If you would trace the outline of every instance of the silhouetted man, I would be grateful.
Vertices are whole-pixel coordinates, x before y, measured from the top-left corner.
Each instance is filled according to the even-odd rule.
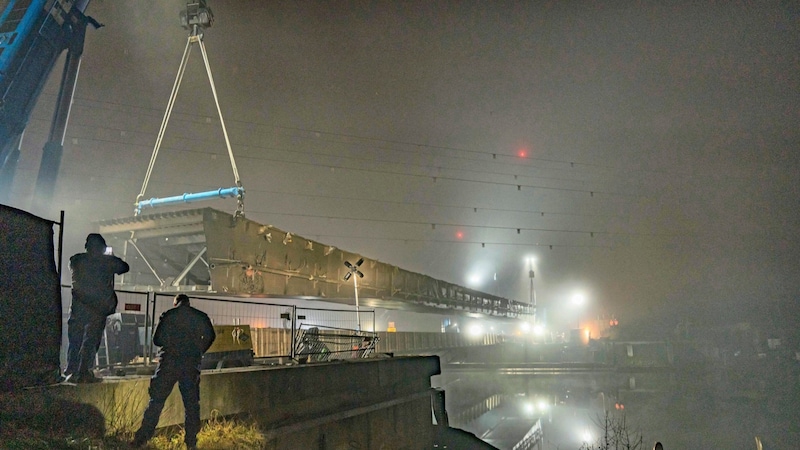
[[[101,381],[91,370],[92,364],[100,344],[105,326],[107,316],[115,312],[118,300],[114,288],[114,275],[129,272],[129,265],[121,259],[106,252],[106,242],[100,234],[92,233],[87,236],[85,247],[86,252],[73,255],[70,259],[69,266],[72,273],[72,301],[68,323],[68,334],[69,344],[65,374],[69,382],[90,383]]]
[[[210,320],[206,314],[190,306],[189,297],[184,294],[179,294],[174,299],[174,307],[161,315],[152,342],[159,347],[159,364],[149,386],[150,401],[144,413],[141,427],[136,433],[132,445],[140,448],[152,437],[166,400],[177,381],[185,410],[185,442],[188,449],[195,448],[200,427],[199,387],[200,377],[200,365],[202,356],[212,344],[216,336]]]

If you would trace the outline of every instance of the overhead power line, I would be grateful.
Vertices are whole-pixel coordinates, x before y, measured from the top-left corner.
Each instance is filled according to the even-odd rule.
[[[522,165],[529,166],[533,161],[538,161],[563,165],[570,169],[578,167],[582,167],[612,171],[629,175],[636,173],[647,175],[657,174],[672,177],[694,178],[699,175],[668,169],[658,170],[637,168],[633,169],[626,167],[584,162],[575,160],[567,160],[530,156],[525,159],[529,161],[520,160],[516,155],[497,151],[477,150],[409,141],[388,139],[354,134],[273,124],[243,120],[234,120],[228,119],[228,122],[274,129],[282,129],[331,136],[335,136],[372,142],[380,142],[390,144],[421,148],[444,150],[491,157],[500,157],[514,160],[513,165],[518,166]],[[138,110],[149,116],[159,117],[164,112],[156,108],[82,97],[75,97],[76,107],[83,101],[90,103],[107,105]],[[195,123],[205,123],[207,115],[189,112],[176,112],[176,116],[192,117],[198,119]],[[563,170],[556,168],[549,168],[546,170]],[[56,95],[51,93],[43,93],[42,95]],[[115,110],[113,107],[105,109]]]
[[[415,225],[420,225],[436,229],[436,227],[467,228],[473,229],[496,230],[502,230],[515,232],[520,235],[522,231],[531,232],[541,232],[575,234],[585,235],[591,237],[603,235],[624,236],[676,237],[690,235],[685,233],[652,233],[576,230],[549,228],[523,227],[454,223],[404,220],[364,218],[360,217],[338,216],[278,212],[262,210],[252,210],[251,212],[264,214],[286,216],[311,218],[318,219],[381,223]]]
[[[306,237],[318,240],[334,238],[362,240],[373,240],[393,242],[403,242],[407,243],[411,242],[426,243],[469,245],[476,245],[485,248],[493,246],[535,247],[540,247],[547,248],[552,250],[558,248],[590,248],[611,249],[614,247],[607,245],[592,245],[570,244],[521,243],[489,241],[433,239],[409,238],[372,237],[366,236],[353,236],[326,234],[311,234]]]

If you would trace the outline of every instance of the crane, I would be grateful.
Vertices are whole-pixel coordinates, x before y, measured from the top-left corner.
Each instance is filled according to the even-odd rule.
[[[90,0],[10,0],[0,16],[0,202],[8,202],[15,172],[20,153],[19,148],[23,133],[42,89],[62,52],[67,51],[54,113],[47,142],[44,147],[35,187],[35,197],[39,210],[48,207],[53,194],[63,151],[63,143],[80,66],[86,32],[88,25],[99,29],[102,25],[92,18],[83,14]]]
[[[207,52],[203,40],[203,31],[214,23],[214,15],[205,0],[187,0],[186,8],[180,14],[182,26],[189,31],[189,34],[179,68],[155,144],[154,148],[141,190],[136,199],[134,212],[137,216],[141,214],[143,209],[166,205],[194,202],[216,198],[233,197],[237,199],[237,207],[234,217],[239,218],[244,216],[244,196],[245,192],[238,171],[220,106]],[[145,201],[144,197],[177,96],[185,71],[193,44],[198,44],[201,51],[206,71],[220,121],[236,185],[228,188],[220,188],[215,190],[195,193],[189,193],[163,198],[152,198]]]

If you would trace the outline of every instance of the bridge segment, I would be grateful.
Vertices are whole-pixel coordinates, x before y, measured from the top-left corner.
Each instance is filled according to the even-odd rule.
[[[118,288],[139,291],[204,293],[240,297],[293,298],[351,304],[356,293],[354,284],[345,280],[345,275],[351,271],[344,263],[364,259],[359,269],[364,275],[358,282],[358,294],[363,306],[443,314],[458,314],[504,318],[521,318],[532,313],[532,305],[489,294],[413,272],[287,232],[277,228],[210,208],[156,213],[102,221],[98,223],[99,230],[131,266],[131,272],[123,277]]]

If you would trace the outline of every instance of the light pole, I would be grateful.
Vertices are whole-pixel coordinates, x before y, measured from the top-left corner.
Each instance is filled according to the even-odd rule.
[[[577,292],[573,295],[572,300],[573,304],[577,311],[576,316],[576,328],[574,332],[579,342],[584,342],[584,338],[588,344],[589,336],[589,330],[582,330],[580,326],[581,316],[584,311],[584,307],[587,301],[586,295],[582,292]]]
[[[605,392],[601,392],[600,394],[602,397],[602,403],[603,407],[604,417],[607,415],[606,402]]]
[[[582,308],[586,301],[586,296],[582,293],[580,292],[573,295],[573,304],[578,308]],[[579,313],[576,319],[576,328],[580,329],[580,313]]]
[[[363,278],[364,274],[359,270],[359,266],[364,262],[364,258],[360,258],[355,264],[351,264],[349,261],[345,261],[344,264],[349,270],[345,275],[343,279],[347,282],[352,276],[354,282],[355,302],[356,309],[357,327],[357,331],[361,332],[361,327],[359,311],[358,286],[357,281],[358,278]],[[353,277],[355,273],[356,277]]]
[[[534,285],[534,281],[535,273],[533,268],[535,262],[535,258],[528,258],[530,286],[530,297],[529,301],[533,308],[533,324],[535,328],[537,321],[537,306],[535,290]]]

